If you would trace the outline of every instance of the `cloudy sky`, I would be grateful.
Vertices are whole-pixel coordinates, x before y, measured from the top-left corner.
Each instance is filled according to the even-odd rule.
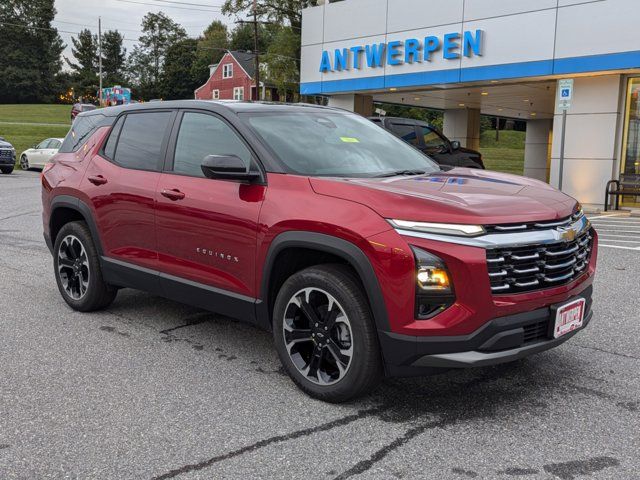
[[[220,6],[224,0],[178,0],[174,2],[167,0],[55,0],[57,13],[54,23],[67,47],[63,55],[71,58],[71,37],[84,28],[88,28],[97,33],[98,17],[102,17],[102,30],[118,29],[125,37],[125,46],[129,53],[140,34],[140,24],[143,16],[148,12],[164,12],[185,28],[190,37],[196,37],[215,19],[221,20],[228,24],[232,24],[235,19],[222,16],[220,12]]]

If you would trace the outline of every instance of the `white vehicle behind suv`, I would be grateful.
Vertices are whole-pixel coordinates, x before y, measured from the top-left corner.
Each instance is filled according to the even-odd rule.
[[[20,165],[22,170],[27,170],[31,168],[37,168],[42,169],[46,163],[48,163],[52,157],[58,153],[64,139],[56,138],[48,138],[31,148],[24,151],[20,156]]]

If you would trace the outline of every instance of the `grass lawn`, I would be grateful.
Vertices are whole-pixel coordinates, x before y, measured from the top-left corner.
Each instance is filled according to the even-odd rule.
[[[20,153],[45,139],[50,137],[63,138],[69,130],[71,105],[0,105],[0,136],[3,137],[15,147],[18,161]],[[38,124],[50,124],[48,125],[36,125]]]
[[[486,168],[490,170],[521,175],[523,174],[524,160],[525,132],[509,131],[501,131],[499,141],[496,142],[495,135],[495,131],[486,131],[481,133],[481,146],[480,148]]]

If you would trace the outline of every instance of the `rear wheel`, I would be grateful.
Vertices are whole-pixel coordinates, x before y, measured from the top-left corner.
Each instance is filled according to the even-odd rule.
[[[84,222],[72,222],[63,226],[57,236],[54,248],[54,266],[58,288],[63,298],[69,306],[75,310],[86,312],[102,309],[112,303],[117,294],[117,289],[106,284],[103,279],[98,254],[89,230]]]
[[[28,170],[30,167],[28,159],[26,155],[22,155],[20,159],[20,166],[22,170]]]
[[[299,388],[311,396],[329,402],[343,402],[364,394],[377,384],[382,374],[382,364],[375,327],[367,300],[357,280],[348,269],[340,265],[323,265],[303,270],[295,274],[284,283],[277,297],[274,309],[274,337],[277,351],[286,371]]]
[[[14,168],[14,166],[11,166],[7,167],[1,167],[0,170],[3,174],[10,174],[13,172]]]

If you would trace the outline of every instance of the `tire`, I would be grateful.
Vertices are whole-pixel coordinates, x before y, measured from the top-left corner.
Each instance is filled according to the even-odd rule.
[[[95,311],[105,308],[112,303],[117,294],[117,290],[105,283],[102,275],[99,257],[90,232],[85,222],[76,221],[65,224],[60,230],[56,238],[54,246],[54,271],[59,290],[63,298],[72,309],[83,312]]]
[[[22,155],[20,159],[20,166],[22,170],[29,170],[30,166],[29,163],[28,158],[26,155]]]
[[[14,170],[14,166],[9,166],[11,167],[4,167],[0,168],[0,171],[4,174],[11,174]]]
[[[296,385],[307,394],[322,401],[337,403],[345,402],[365,394],[378,384],[383,374],[382,362],[376,329],[366,297],[358,280],[349,269],[341,265],[319,265],[297,272],[284,283],[277,296],[273,314],[273,331],[276,348],[284,368]]]

